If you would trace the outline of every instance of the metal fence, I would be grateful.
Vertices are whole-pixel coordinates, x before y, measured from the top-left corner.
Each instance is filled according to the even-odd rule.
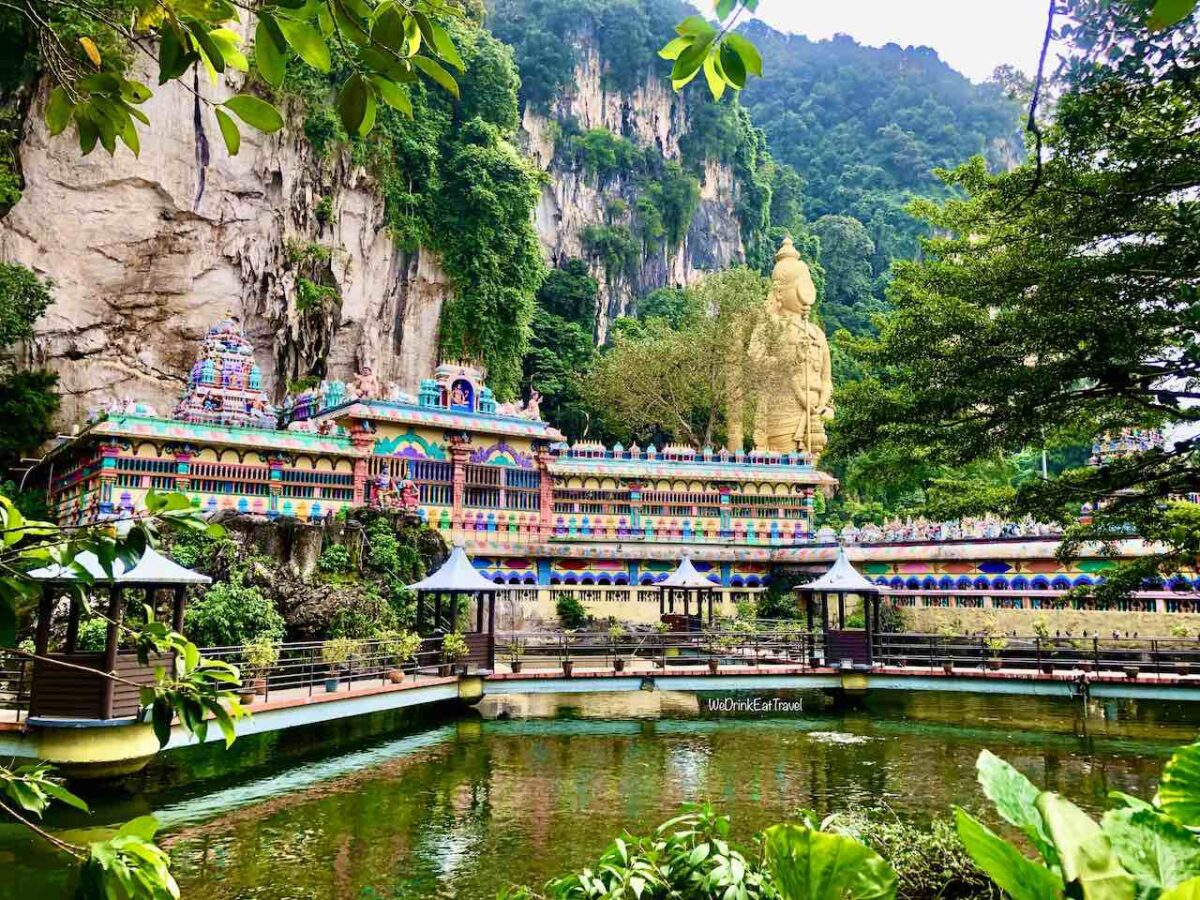
[[[1032,636],[947,636],[912,633],[885,633],[874,636],[873,654],[875,664],[908,668],[954,669],[965,668],[1043,672],[1074,670],[1086,672],[1185,676],[1200,673],[1200,638],[1075,638]]]

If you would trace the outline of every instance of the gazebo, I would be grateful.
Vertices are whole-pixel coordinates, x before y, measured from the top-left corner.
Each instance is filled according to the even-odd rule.
[[[850,562],[844,547],[839,547],[837,557],[829,570],[812,582],[796,586],[795,590],[806,598],[806,614],[810,631],[813,624],[813,605],[820,602],[822,629],[824,636],[826,662],[848,660],[855,665],[870,665],[872,661],[872,634],[879,630],[879,607],[880,587],[861,575]],[[846,599],[861,601],[865,627],[861,629],[846,628]],[[836,598],[837,627],[831,627],[829,606],[830,598]]]
[[[692,630],[692,619],[690,609],[691,599],[695,599],[697,619],[703,619],[704,601],[707,600],[708,612],[708,623],[712,624],[714,617],[714,597],[716,586],[710,579],[696,569],[689,556],[685,555],[674,572],[658,584],[660,609],[660,616],[675,615],[675,599],[682,599],[683,616],[688,630]]]
[[[480,574],[470,561],[462,544],[457,544],[444,564],[426,578],[409,586],[417,595],[416,629],[419,634],[437,636],[458,630],[460,598],[475,602],[475,629],[464,633],[470,652],[465,662],[475,664],[489,669],[494,667],[495,651],[494,633],[496,592],[508,587],[490,581]],[[427,630],[425,620],[426,602],[429,597],[433,603],[433,626]]]
[[[87,551],[75,556],[73,565],[62,566],[55,564],[31,571],[28,577],[42,584],[35,636],[35,652],[39,656],[102,673],[114,672],[127,681],[145,684],[153,683],[155,665],[141,665],[133,651],[120,652],[120,627],[124,614],[126,590],[141,591],[143,602],[154,610],[159,590],[172,590],[171,624],[174,631],[182,631],[187,587],[212,583],[210,578],[176,563],[149,546],[130,568],[117,558],[108,573],[94,553]],[[136,716],[141,706],[138,690],[132,686],[39,659],[34,664],[30,716],[78,719],[118,719]],[[82,603],[80,568],[89,573],[92,589],[108,588],[107,625],[104,652],[80,652],[77,647]],[[48,652],[55,601],[66,589],[70,594],[66,632],[62,652]]]

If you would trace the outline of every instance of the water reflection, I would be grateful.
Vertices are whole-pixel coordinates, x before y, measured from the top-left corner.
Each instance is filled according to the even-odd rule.
[[[269,752],[244,747],[245,768],[224,774],[205,748],[170,763],[214,775],[183,790],[176,775],[150,774],[141,785],[141,804],[153,806],[170,828],[168,843],[188,898],[491,898],[505,882],[535,883],[588,861],[621,829],[645,829],[674,814],[684,800],[711,800],[730,813],[742,838],[804,806],[824,812],[851,807],[884,805],[914,821],[945,812],[952,803],[981,807],[972,765],[981,747],[994,749],[1036,780],[1097,809],[1111,789],[1150,795],[1170,748],[1193,739],[1198,712],[1183,706],[1121,703],[1115,709],[1057,700],[922,694],[873,696],[856,705],[834,705],[821,695],[805,695],[802,714],[768,717],[709,712],[708,698],[659,691],[632,694],[495,698],[469,717],[404,736],[386,736],[314,746],[271,769]],[[0,846],[22,885],[44,885],[48,897],[64,876],[44,869],[50,858],[11,830],[0,833]]]

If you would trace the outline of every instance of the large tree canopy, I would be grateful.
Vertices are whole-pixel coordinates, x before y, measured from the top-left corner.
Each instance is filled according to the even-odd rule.
[[[1114,582],[1127,587],[1154,567],[1165,571],[1189,559],[1197,539],[1170,526],[1189,514],[1163,502],[1196,492],[1200,379],[1200,193],[1200,44],[1191,20],[1152,32],[1147,25],[1148,3],[1108,4],[1124,13],[1100,18],[1089,0],[1072,3],[1064,34],[1076,36],[1054,122],[1044,133],[1044,158],[1002,175],[990,175],[979,158],[943,177],[966,198],[915,207],[937,236],[925,241],[925,259],[896,265],[891,297],[895,309],[879,337],[853,344],[869,375],[842,390],[833,449],[845,456],[885,444],[920,463],[962,465],[994,454],[1135,428],[1166,428],[1167,447],[1025,484],[1015,495],[1012,510],[1069,519],[1086,503],[1099,507],[1093,526],[1077,528],[1063,550],[1071,554],[1080,540],[1129,533],[1168,538],[1169,551]],[[1081,16],[1089,28],[1075,30]]]

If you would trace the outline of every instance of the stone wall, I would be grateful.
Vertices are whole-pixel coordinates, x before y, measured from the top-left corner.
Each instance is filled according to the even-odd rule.
[[[1200,613],[1164,613],[1066,610],[954,609],[925,607],[902,609],[904,630],[922,633],[936,633],[945,626],[959,633],[978,631],[992,624],[1001,631],[1026,636],[1034,635],[1034,623],[1043,617],[1051,634],[1069,632],[1074,636],[1081,636],[1085,630],[1091,635],[1111,636],[1114,630],[1131,635],[1136,632],[1140,637],[1170,637],[1172,627],[1185,626],[1191,636],[1200,635]]]

